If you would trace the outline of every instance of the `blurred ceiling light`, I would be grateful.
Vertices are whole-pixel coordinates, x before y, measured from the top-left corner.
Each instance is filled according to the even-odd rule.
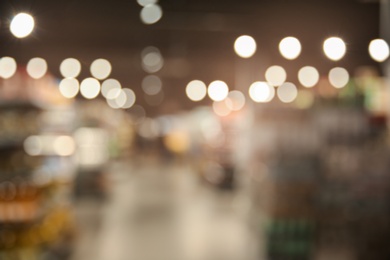
[[[159,50],[153,46],[149,46],[144,49],[141,54],[142,60],[142,67],[146,72],[150,73],[154,73],[158,71],[163,67],[164,61],[162,56]]]
[[[81,95],[87,99],[93,99],[97,97],[100,92],[100,84],[98,80],[94,78],[85,78],[81,83],[80,87],[80,91]]]
[[[124,88],[123,91],[125,93],[126,97],[126,101],[122,106],[123,109],[127,109],[132,107],[135,103],[136,99],[136,95],[135,95],[134,91],[128,88]]]
[[[66,79],[62,79],[59,85],[59,90],[62,95],[67,98],[73,98],[78,94],[79,90],[79,83],[77,79],[71,78],[64,78]]]
[[[284,103],[290,103],[296,99],[297,97],[298,91],[296,87],[293,83],[289,82],[284,82],[277,90],[277,94],[280,100]]]
[[[275,65],[270,67],[266,70],[265,75],[266,81],[272,86],[278,86],[282,85],[285,81],[287,77],[286,71],[285,71],[283,67]]]
[[[230,114],[231,113],[231,109],[229,109],[229,108],[224,101],[214,101],[212,107],[215,114],[219,116],[226,116]]]
[[[148,4],[143,7],[140,14],[141,21],[145,24],[149,25],[157,22],[162,18],[163,12],[161,7],[157,4]]]
[[[75,78],[80,74],[81,70],[81,65],[79,61],[77,59],[73,58],[66,58],[68,59],[63,60],[60,65],[60,71],[61,75],[65,78]]]
[[[271,86],[266,82],[255,82],[250,86],[249,91],[249,95],[253,101],[260,103],[260,102],[263,103],[270,102],[273,98],[275,94],[275,90],[273,86]]]
[[[243,58],[249,58],[253,56],[256,51],[257,45],[256,46],[256,41],[250,36],[246,35],[242,35],[236,39],[234,45],[234,49],[237,55]]]
[[[37,156],[41,154],[42,154],[43,146],[43,145],[40,138],[37,136],[30,136],[26,138],[23,144],[25,152],[29,155],[32,156]]]
[[[121,89],[121,85],[119,81],[115,79],[105,79],[107,80],[103,81],[101,88],[101,92],[104,97],[106,98],[108,97],[108,93],[113,89]]]
[[[149,95],[155,95],[161,91],[162,87],[162,83],[161,79],[157,76],[153,75],[147,75],[142,81],[142,88],[145,93]]]
[[[346,86],[349,81],[349,74],[347,70],[343,68],[339,67],[337,67],[330,70],[329,73],[328,78],[329,76],[329,81],[333,87],[334,86],[336,88],[342,88]]]
[[[386,60],[389,56],[389,47],[387,43],[387,42],[382,39],[374,39],[376,40],[372,40],[369,45],[369,53],[372,59],[378,62],[382,62]]]
[[[235,90],[229,92],[228,97],[224,100],[228,108],[233,111],[237,111],[243,108],[245,104],[245,98],[244,94],[241,91]]]
[[[109,61],[105,59],[95,59],[97,60],[93,61],[90,67],[90,69],[91,75],[97,79],[102,80],[108,77],[110,74],[112,70],[112,67]]]
[[[301,85],[305,87],[310,88],[314,86],[318,83],[319,79],[319,73],[316,68],[315,68],[311,66],[305,66],[300,69],[298,73],[298,79]]]
[[[137,0],[137,3],[141,6],[145,6],[151,4],[156,4],[157,2],[157,0]]]
[[[17,64],[14,58],[10,57],[2,57],[0,60],[0,77],[4,78],[5,79],[11,78],[15,73],[17,69]]]
[[[59,136],[55,138],[53,145],[54,151],[57,155],[62,156],[68,156],[72,155],[75,151],[76,147],[74,139],[70,136]]]
[[[126,103],[127,99],[127,95],[126,94],[123,90],[124,89],[120,89],[119,92],[119,93],[115,99],[116,104],[117,102],[118,107],[122,108]]]
[[[287,59],[290,60],[296,59],[300,54],[301,52],[301,46],[300,42],[297,38],[293,37],[287,37],[283,39],[282,39],[280,43],[279,44],[279,50],[282,56]]]
[[[187,84],[186,89],[186,94],[189,99],[196,102],[199,101],[203,100],[207,94],[207,87],[205,83],[199,80],[193,80]]]
[[[346,52],[346,45],[344,41],[340,38],[336,37],[331,37],[327,39],[326,39],[323,44],[323,49],[326,56],[330,59],[334,61],[337,61],[344,57],[344,56]]]
[[[47,63],[43,58],[40,58],[36,57],[38,58],[33,58],[28,62],[26,70],[27,70],[27,72],[32,78],[37,79],[42,78],[46,73],[48,68]]]
[[[226,83],[222,81],[218,80],[211,82],[208,88],[208,94],[211,100],[212,99],[214,101],[221,101],[227,97],[228,95],[229,89]]]
[[[34,23],[34,19],[30,14],[24,13],[18,13],[12,20],[10,26],[10,30],[13,35],[18,38],[22,38],[26,37],[31,34],[34,28],[35,22]]]

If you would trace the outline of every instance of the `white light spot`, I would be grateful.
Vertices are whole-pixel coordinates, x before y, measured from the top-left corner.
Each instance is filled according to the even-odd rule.
[[[5,79],[11,78],[15,73],[17,69],[17,64],[14,58],[10,57],[4,57],[0,59],[0,77],[4,78]]]
[[[157,0],[137,0],[137,3],[141,6],[145,6],[151,4],[156,4],[157,2]]]
[[[154,73],[158,71],[163,67],[164,61],[162,56],[160,52],[156,47],[150,46],[144,49],[141,54],[142,62],[142,67],[146,72],[150,73]]]
[[[382,62],[386,60],[389,56],[389,47],[387,43],[387,42],[382,39],[374,39],[376,40],[372,40],[369,45],[369,53],[372,59],[378,62]]]
[[[95,59],[97,60],[93,61],[90,67],[90,69],[91,75],[97,79],[102,80],[108,77],[110,74],[112,70],[112,67],[109,61],[105,59]]]
[[[199,80],[194,80],[190,82],[189,82],[186,87],[186,94],[189,99],[196,102],[196,101],[200,101],[204,99],[207,94],[207,87],[204,82],[203,82]]]
[[[277,90],[277,94],[280,100],[284,103],[290,103],[295,100],[298,94],[298,91],[296,87],[293,83],[288,82],[284,82]]]
[[[110,90],[115,89],[121,89],[121,85],[119,81],[115,79],[108,79],[104,81],[103,82],[101,88],[101,92],[104,97],[107,98],[107,96]]]
[[[286,72],[283,67],[275,65],[276,66],[272,66],[267,69],[265,75],[266,81],[272,86],[279,86],[283,84],[286,80],[287,76]]]
[[[283,39],[282,39],[280,43],[279,44],[279,50],[282,56],[287,59],[290,60],[296,59],[300,54],[301,52],[301,46],[300,42],[297,38],[293,37],[287,37]]]
[[[305,66],[300,69],[298,73],[298,79],[301,85],[305,87],[310,88],[314,86],[318,83],[319,79],[319,74],[316,68],[309,66]]]
[[[28,136],[30,137],[26,138],[23,145],[24,145],[24,149],[27,154],[31,156],[37,156],[41,154],[42,153],[43,145],[41,139],[37,136]]]
[[[274,87],[265,82],[255,82],[250,86],[249,91],[249,95],[253,101],[260,103],[264,103],[269,102],[272,100],[275,95],[275,91]]]
[[[243,93],[237,90],[232,90],[234,91],[229,92],[228,97],[224,100],[226,105],[229,109],[233,111],[237,111],[243,108],[245,104],[245,97]]]
[[[221,101],[227,97],[229,90],[229,89],[226,83],[222,81],[218,80],[216,81],[211,82],[208,88],[208,94],[211,100],[212,99],[214,101]]]
[[[162,83],[161,79],[157,76],[153,75],[149,75],[145,77],[142,82],[142,88],[145,93],[149,95],[155,95],[161,91],[162,87]]]
[[[346,46],[344,42],[341,38],[335,37],[330,37],[324,41],[323,48],[325,55],[330,59],[334,61],[337,61],[344,57],[344,56],[346,52]]]
[[[54,150],[57,155],[64,156],[69,156],[73,154],[75,152],[76,146],[73,138],[69,136],[60,136],[55,138],[53,145]]]
[[[81,70],[81,65],[79,61],[77,59],[73,58],[66,58],[68,59],[63,60],[60,65],[60,71],[61,75],[65,78],[75,78],[80,74]]]
[[[226,116],[230,114],[231,112],[231,111],[224,101],[214,101],[212,106],[214,111],[216,115],[221,116]]]
[[[135,95],[134,91],[128,88],[124,88],[123,91],[126,95],[126,101],[124,105],[123,104],[122,108],[127,109],[131,107],[135,104],[136,99],[136,95]]]
[[[10,30],[13,35],[18,38],[23,38],[29,35],[30,35],[34,28],[35,24],[34,19],[30,14],[24,13],[18,13],[12,20],[10,26]]]
[[[37,79],[42,78],[46,73],[48,68],[47,63],[43,58],[32,58],[28,63],[26,68],[27,72],[32,78]]]
[[[72,98],[76,96],[78,94],[79,90],[79,83],[77,79],[71,78],[64,78],[66,79],[62,79],[59,85],[59,89],[61,94],[65,97],[68,98]]]
[[[94,78],[85,78],[81,83],[80,87],[80,91],[81,95],[87,99],[93,99],[97,97],[100,91],[100,85],[99,81]]]
[[[257,47],[256,42],[252,37],[247,35],[245,35],[238,37],[235,41],[234,45],[234,49],[237,55],[243,58],[249,58],[253,56],[256,51]]]
[[[163,12],[161,8],[158,4],[148,4],[142,8],[140,15],[141,21],[145,24],[153,24],[157,22],[162,18]]]
[[[337,67],[332,69],[331,69],[328,76],[329,77],[329,81],[333,87],[334,86],[336,88],[342,88],[346,86],[349,81],[349,74],[347,70],[343,68],[339,67]]]

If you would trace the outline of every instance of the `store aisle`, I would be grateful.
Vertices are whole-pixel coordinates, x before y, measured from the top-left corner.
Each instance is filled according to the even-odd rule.
[[[110,174],[111,192],[109,200],[102,207],[90,202],[79,203],[76,212],[80,232],[73,260],[89,259],[106,260],[127,260],[132,259],[155,260],[235,260],[239,259],[246,260],[258,259],[257,254],[257,247],[259,243],[247,223],[248,204],[246,198],[240,194],[222,193],[202,185],[196,175],[187,164],[162,164],[156,161],[133,164],[120,163],[114,166]]]

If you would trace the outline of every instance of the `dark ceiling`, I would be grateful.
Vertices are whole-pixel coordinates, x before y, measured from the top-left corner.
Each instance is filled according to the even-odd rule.
[[[378,66],[369,58],[367,51],[368,42],[379,36],[379,3],[374,1],[336,0],[161,0],[160,4],[164,12],[163,17],[156,25],[145,25],[140,21],[139,14],[142,7],[134,0],[103,1],[99,0],[70,0],[66,1],[34,0],[17,1],[3,0],[0,3],[0,56],[12,56],[21,64],[25,64],[30,58],[38,56],[46,59],[53,74],[60,78],[59,65],[62,60],[68,57],[75,57],[82,62],[83,70],[79,80],[89,76],[89,65],[97,58],[106,58],[112,63],[113,69],[111,77],[116,78],[126,87],[133,88],[137,95],[137,103],[145,107],[149,115],[181,109],[189,109],[193,104],[186,99],[184,88],[191,79],[201,79],[207,83],[217,79],[226,81],[231,88],[246,90],[251,82],[264,79],[265,68],[277,64],[285,67],[290,81],[297,82],[297,71],[304,65],[316,66],[322,74],[326,74],[329,69],[336,64],[347,68],[352,73],[358,67],[364,65]],[[165,61],[163,69],[155,74],[163,79],[165,98],[163,104],[158,107],[151,107],[145,104],[141,88],[141,80],[148,74],[142,70],[140,54],[143,48],[150,45],[158,47],[161,51]],[[36,27],[32,35],[23,39],[16,39],[9,33],[8,26],[11,17],[20,11],[29,12],[35,17]],[[347,55],[340,61],[335,63],[326,59],[322,51],[322,41],[329,36],[340,36],[347,42]],[[252,58],[244,60],[237,57],[232,48],[235,38],[243,34],[250,34],[257,40],[258,50]],[[286,36],[294,36],[300,39],[302,46],[301,56],[295,61],[284,60],[278,52],[278,42]]]

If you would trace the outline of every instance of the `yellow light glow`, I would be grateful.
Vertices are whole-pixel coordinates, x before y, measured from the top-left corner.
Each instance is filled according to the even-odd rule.
[[[248,58],[252,57],[255,53],[257,48],[256,41],[250,36],[246,35],[242,35],[236,39],[234,45],[234,49],[237,55],[243,58]]]
[[[26,37],[31,34],[34,28],[35,24],[34,18],[29,14],[25,13],[18,13],[12,20],[10,26],[10,30],[13,35],[18,38],[22,38]]]
[[[57,155],[64,156],[69,156],[73,154],[75,152],[76,146],[73,138],[69,136],[60,136],[55,138],[53,145],[54,150]]]
[[[229,109],[229,108],[224,101],[214,101],[212,107],[215,114],[222,117],[229,115],[231,113],[231,109]]]
[[[81,83],[80,88],[80,92],[83,97],[87,99],[93,99],[97,97],[100,92],[100,85],[99,81],[94,78],[85,78]]]
[[[280,100],[284,103],[290,103],[296,99],[298,92],[297,88],[296,87],[293,83],[288,82],[284,82],[277,90],[277,94]]]
[[[337,67],[330,70],[328,76],[330,84],[336,88],[342,88],[346,86],[349,81],[349,74],[347,70],[343,68],[339,67]]]
[[[300,69],[298,73],[298,79],[301,85],[305,87],[310,88],[314,86],[318,83],[319,79],[319,74],[316,68],[309,66],[305,66]]]
[[[229,89],[226,83],[222,81],[218,80],[211,82],[208,88],[208,94],[211,100],[212,99],[214,101],[221,101],[227,97],[229,90]]]
[[[42,78],[46,73],[48,68],[47,63],[43,58],[32,58],[28,63],[26,68],[27,72],[32,78],[37,79]]]
[[[259,103],[263,103],[270,102],[273,98],[275,95],[275,89],[267,83],[265,82],[255,82],[250,86],[249,91],[249,95],[252,100]]]
[[[77,59],[73,58],[66,58],[68,59],[63,60],[60,65],[60,71],[61,75],[65,78],[75,78],[80,74],[81,70],[81,65],[79,61]]]
[[[161,8],[158,4],[148,4],[142,8],[140,15],[141,20],[143,23],[148,25],[156,23],[162,18],[163,12]]]
[[[120,82],[118,80],[114,79],[108,79],[104,81],[103,82],[101,88],[101,92],[104,97],[107,98],[109,92],[113,89],[120,89],[122,88]]]
[[[298,90],[298,94],[297,97],[294,102],[297,107],[301,109],[307,109],[311,107],[314,103],[314,96],[312,92],[312,91],[307,90],[303,89],[299,89],[301,90]]]
[[[234,91],[229,92],[228,97],[224,100],[226,105],[230,110],[234,111],[238,111],[242,109],[245,105],[245,97],[243,93],[237,90],[232,90]]]
[[[279,44],[279,50],[282,56],[287,59],[291,60],[295,59],[300,55],[301,51],[301,46],[300,42],[297,38],[293,37],[287,37],[283,39],[282,39],[280,43]]]
[[[330,37],[324,41],[323,48],[325,55],[330,59],[334,61],[337,61],[344,57],[344,56],[346,52],[346,47],[345,43],[341,38],[335,37]]]
[[[382,39],[374,39],[376,40],[372,40],[369,45],[369,53],[372,59],[378,62],[382,62],[386,60],[389,56],[389,47],[387,43],[387,42]]]
[[[158,76],[154,75],[147,75],[142,81],[142,88],[145,93],[149,95],[155,95],[161,91],[162,87],[162,82],[160,78]]]
[[[279,86],[283,84],[286,80],[287,76],[286,72],[283,67],[275,65],[270,67],[266,70],[265,77],[267,82],[272,86]]]
[[[91,75],[97,79],[102,80],[108,77],[110,74],[112,70],[112,68],[111,64],[108,60],[104,59],[95,59],[97,60],[93,61],[90,67],[90,69]]]
[[[4,78],[5,79],[11,78],[15,73],[17,69],[17,64],[14,58],[10,57],[2,57],[0,60],[0,77]]]
[[[203,100],[207,94],[207,87],[205,83],[199,80],[193,80],[187,84],[186,89],[186,94],[189,99],[196,102],[199,101]]]
[[[69,98],[73,98],[78,94],[79,90],[79,83],[77,79],[71,78],[64,78],[66,79],[62,79],[59,85],[59,88],[60,92],[64,97]]]

